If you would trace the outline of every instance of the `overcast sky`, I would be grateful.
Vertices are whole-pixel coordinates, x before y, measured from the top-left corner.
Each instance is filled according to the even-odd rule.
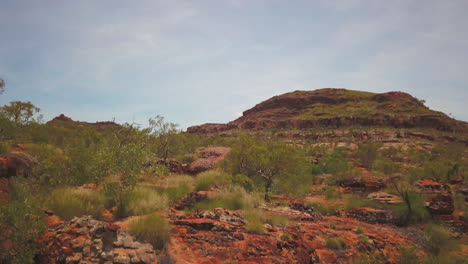
[[[239,116],[241,112],[272,96],[295,90],[311,90],[326,87],[336,87],[376,92],[403,91],[425,100],[428,106],[467,121],[468,115],[468,1],[464,0],[327,0],[319,1],[249,0],[195,0],[189,1],[167,0],[82,0],[76,1],[54,0],[0,0],[0,77],[6,80],[6,91],[0,98],[1,105],[13,100],[31,101],[42,109],[46,120],[63,113],[77,120],[94,122],[115,119],[119,122],[136,122],[146,126],[148,118],[160,114],[183,127],[209,122],[227,122]]]

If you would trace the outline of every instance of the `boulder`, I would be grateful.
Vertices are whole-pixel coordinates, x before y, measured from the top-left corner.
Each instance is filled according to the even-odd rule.
[[[454,204],[453,200],[450,186],[441,182],[437,180],[429,179],[423,179],[418,181],[415,185],[425,193],[426,199],[425,206],[431,214],[438,215],[449,215],[453,213],[454,209]]]
[[[17,153],[13,153],[5,155],[0,155],[0,177],[7,177],[20,176],[22,175],[26,177],[31,175],[33,168],[40,164],[34,157],[33,157],[25,153],[19,152],[15,152]]]
[[[225,158],[225,156],[229,153],[231,149],[227,147],[204,147],[206,148],[201,148],[197,150],[197,154],[200,158],[196,160],[189,164],[187,168],[187,172],[191,174],[195,174],[215,168],[218,163]]]

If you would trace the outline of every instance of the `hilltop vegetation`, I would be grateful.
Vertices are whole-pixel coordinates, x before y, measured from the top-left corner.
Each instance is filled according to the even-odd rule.
[[[215,263],[227,263],[239,260],[261,263],[281,262],[358,263],[462,263],[466,256],[468,160],[466,124],[429,109],[421,101],[403,93],[377,94],[339,89],[324,89],[313,91],[298,91],[272,98],[245,112],[244,116],[226,125],[211,125],[192,128],[186,133],[179,130],[177,125],[157,116],[149,120],[147,127],[109,122],[88,123],[75,121],[62,115],[44,124],[39,109],[30,102],[13,102],[0,109],[1,185],[0,210],[0,263],[33,263],[35,258],[54,259],[60,254],[70,258],[80,256],[82,261],[88,260],[81,252],[50,248],[42,249],[36,241],[46,230],[43,210],[66,221],[85,215],[127,229],[141,241],[150,243],[162,259],[175,259],[199,264],[203,258],[210,258]],[[246,250],[227,250],[241,244]]]

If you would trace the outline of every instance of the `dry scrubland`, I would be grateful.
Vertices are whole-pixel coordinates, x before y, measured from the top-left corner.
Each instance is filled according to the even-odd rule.
[[[422,101],[402,93],[376,94],[344,90],[325,89],[308,92],[296,92],[272,98],[245,112],[243,117],[227,124],[209,124],[189,128],[187,133],[179,131],[176,125],[159,116],[150,120],[147,128],[110,122],[87,123],[74,121],[62,115],[45,124],[36,118],[41,111],[30,103],[13,102],[3,107],[0,116],[1,185],[0,190],[0,263],[294,263],[465,263],[468,256],[468,154],[467,125],[425,107]]]

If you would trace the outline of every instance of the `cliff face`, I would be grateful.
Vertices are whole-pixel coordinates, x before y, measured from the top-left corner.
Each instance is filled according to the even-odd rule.
[[[440,112],[434,111],[428,108],[420,101],[407,93],[399,92],[392,92],[377,94],[373,93],[340,89],[325,88],[311,91],[296,91],[273,97],[243,112],[241,117],[226,124],[206,124],[198,126],[189,127],[186,132],[193,133],[215,133],[235,129],[259,130],[272,128],[277,129],[303,129],[320,127],[335,128],[354,126],[385,126],[399,128],[411,128],[416,127],[431,128],[443,131],[449,131],[464,132],[468,131],[468,123],[455,120]]]

